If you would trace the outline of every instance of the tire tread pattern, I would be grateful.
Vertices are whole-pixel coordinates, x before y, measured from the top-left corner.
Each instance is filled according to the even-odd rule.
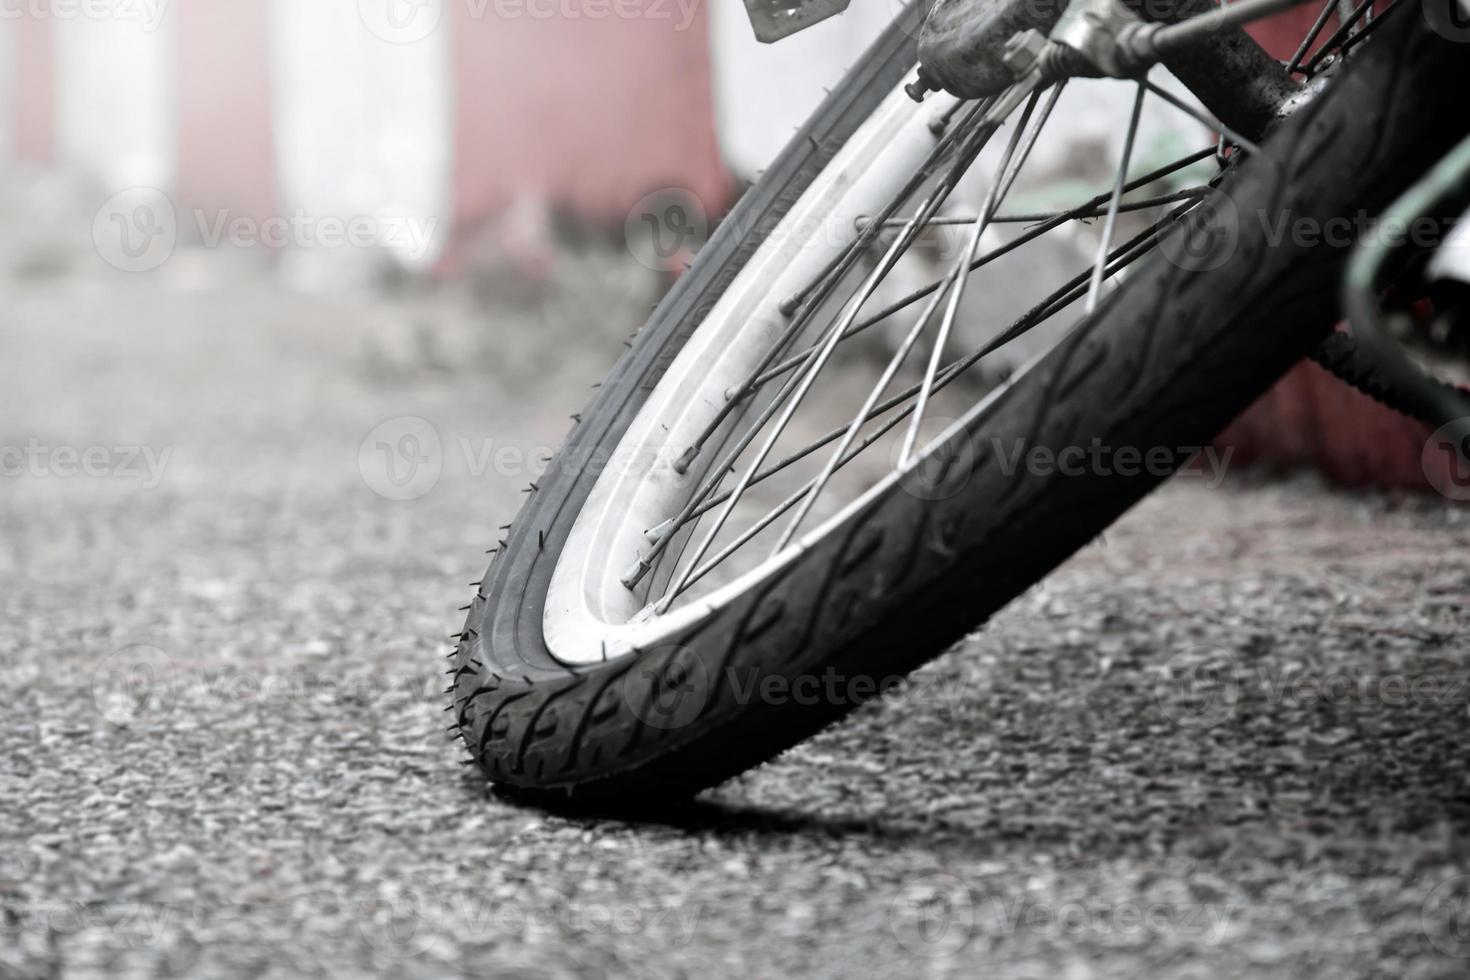
[[[573,670],[551,662],[539,632],[541,589],[588,486],[575,459],[542,479],[486,575],[459,643],[456,680],[451,708],[475,760],[490,779],[521,791],[604,804],[692,794],[760,763],[847,714],[859,701],[801,703],[742,699],[738,690],[776,675],[788,682],[828,671],[876,680],[904,674],[939,654],[1093,538],[1157,484],[1158,477],[1004,475],[991,450],[994,438],[1028,447],[1086,445],[1169,447],[1177,467],[1331,331],[1343,250],[1268,242],[1265,216],[1317,219],[1380,209],[1470,128],[1470,105],[1435,100],[1437,111],[1412,111],[1436,92],[1466,90],[1470,60],[1411,16],[1383,28],[1327,92],[1285,124],[1260,155],[1227,179],[1209,206],[1188,213],[1171,232],[1202,243],[1235,242],[1232,259],[1210,272],[1154,259],[1036,365],[966,419],[928,454],[953,460],[967,450],[978,466],[946,475],[961,482],[954,494],[923,500],[894,484],[756,588],[645,655]],[[903,30],[885,37],[772,169],[774,181],[724,239],[718,234],[623,358],[575,428],[570,449],[613,443],[677,351],[763,236],[846,137],[830,119],[857,112],[896,82],[893,65],[912,55]],[[695,712],[674,728],[648,724],[648,705],[671,694],[692,698]]]

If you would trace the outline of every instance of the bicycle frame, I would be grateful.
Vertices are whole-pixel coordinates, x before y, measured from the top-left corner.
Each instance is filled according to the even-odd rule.
[[[1003,11],[979,21],[981,33],[963,40],[967,59],[977,51],[995,51],[998,58],[1016,25],[1034,20],[1047,29],[1065,33],[1062,42],[1077,49],[1087,61],[1107,65],[1109,50],[1118,49],[1124,29],[1147,24],[1150,28],[1194,19],[1187,41],[1153,55],[1181,80],[1228,129],[1258,141],[1268,128],[1297,105],[1303,88],[1239,26],[1238,20],[1267,14],[1305,0],[1245,0],[1239,17],[1233,18],[1211,0],[1150,0],[1130,5],[1118,0],[1058,0],[1042,8],[1033,0],[991,0],[996,8],[1017,7],[1014,16]],[[851,0],[744,0],[758,40],[767,44],[791,35],[844,11]],[[942,65],[936,66],[924,59],[930,74],[943,79]],[[934,56],[921,45],[921,56]],[[984,31],[1005,31],[986,37]]]

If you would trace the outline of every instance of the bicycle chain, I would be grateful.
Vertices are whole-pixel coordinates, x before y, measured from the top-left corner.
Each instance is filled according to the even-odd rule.
[[[1336,331],[1324,340],[1310,355],[1312,360],[1352,387],[1383,405],[1406,416],[1431,425],[1439,422],[1411,406],[1412,401],[1382,377],[1377,366],[1360,348],[1351,334],[1343,331]],[[1446,389],[1453,391],[1465,401],[1467,414],[1470,414],[1470,395],[1464,389],[1452,384],[1442,383]]]

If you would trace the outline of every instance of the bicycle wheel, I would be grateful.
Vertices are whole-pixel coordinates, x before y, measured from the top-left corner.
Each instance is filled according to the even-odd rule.
[[[1316,225],[1381,208],[1468,129],[1470,109],[1440,101],[1434,114],[1413,108],[1468,81],[1470,62],[1419,17],[1417,7],[1379,22],[1318,96],[1220,174],[1211,144],[1080,204],[1011,221],[1003,206],[1060,97],[1056,88],[1017,98],[1005,133],[982,122],[994,106],[937,99],[917,108],[900,89],[915,60],[912,36],[923,9],[911,8],[863,58],[721,226],[607,378],[512,526],[473,600],[452,664],[454,726],[489,779],[525,791],[615,805],[694,793],[754,766],[834,721],[958,640],[1088,541],[1175,470],[1333,327],[1335,292],[1348,247],[1278,236],[1280,217]],[[877,293],[885,274],[938,227],[957,231],[947,268],[996,267],[1043,294],[1016,319],[960,350],[963,273],[896,297]],[[1073,273],[1024,260],[1034,243],[1096,216],[1108,230],[1088,232],[1100,258]],[[1049,329],[1043,353],[1001,386],[985,391],[965,379],[990,353]],[[976,164],[995,164],[978,214],[957,223],[939,205]],[[1156,173],[1188,174],[1206,166],[1205,183],[1157,194]],[[1058,316],[1084,302],[1096,308],[1061,330]],[[1061,465],[1103,447],[1111,464]],[[1128,130],[1132,144],[1145,90],[1139,86]],[[1049,468],[1024,463],[1038,450],[1053,461]],[[875,340],[876,356],[857,353],[856,342]]]

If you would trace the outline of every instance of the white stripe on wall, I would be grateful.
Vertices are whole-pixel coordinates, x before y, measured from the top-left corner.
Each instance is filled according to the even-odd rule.
[[[425,36],[412,35],[395,43],[371,33],[363,17],[372,5],[403,4],[403,0],[272,0],[270,11],[271,62],[280,202],[284,213],[344,221],[366,218],[378,224],[394,257],[411,267],[425,267],[440,256],[450,231],[453,131],[451,50],[447,12]],[[326,284],[363,273],[372,256],[344,249],[298,249],[287,258],[297,279],[305,284]],[[390,226],[407,219],[412,225],[397,233]]]
[[[95,176],[109,192],[136,187],[171,188],[175,172],[177,151],[177,110],[174,97],[176,82],[175,62],[176,24],[171,5],[126,5],[137,15],[96,18],[52,19],[57,83],[57,141],[60,160]]]

